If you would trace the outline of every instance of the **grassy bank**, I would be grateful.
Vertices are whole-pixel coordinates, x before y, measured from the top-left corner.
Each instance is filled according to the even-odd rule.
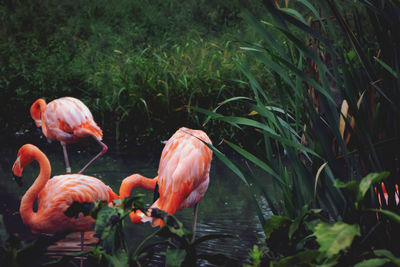
[[[90,108],[96,120],[102,127],[106,135],[121,143],[148,143],[168,137],[182,125],[199,129],[201,119],[188,106],[200,106],[207,109],[216,106],[218,102],[235,95],[248,95],[248,89],[238,81],[242,76],[235,66],[235,59],[239,57],[238,48],[241,40],[254,38],[254,30],[243,24],[240,9],[235,2],[189,1],[182,3],[178,1],[144,1],[106,1],[84,2],[42,1],[4,1],[0,6],[1,29],[0,34],[0,59],[2,63],[0,71],[0,123],[6,127],[1,130],[11,132],[34,128],[28,109],[35,99],[42,97],[49,101],[67,95],[79,98]],[[230,133],[217,123],[211,122],[206,130],[217,136]],[[260,11],[258,3],[250,9]],[[241,110],[241,105],[227,109]],[[260,70],[260,78],[264,75]]]

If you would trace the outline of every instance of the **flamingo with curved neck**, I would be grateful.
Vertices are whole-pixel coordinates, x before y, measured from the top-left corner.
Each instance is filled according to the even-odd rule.
[[[34,120],[37,127],[42,127],[42,131],[46,138],[53,141],[59,141],[62,145],[67,173],[71,173],[71,168],[69,162],[66,146],[67,144],[74,143],[88,136],[92,136],[102,147],[102,151],[100,152],[85,165],[78,173],[82,173],[89,165],[108,150],[108,147],[101,141],[103,136],[101,128],[96,124],[90,111],[87,106],[77,99],[72,97],[61,97],[63,98],[56,99],[48,103],[47,105],[45,99],[37,99],[32,105],[30,109],[31,116]]]
[[[21,177],[24,167],[34,161],[38,161],[40,168],[40,172],[35,181],[22,198],[20,206],[20,212],[23,222],[35,233],[54,233],[64,231],[86,231],[91,229],[95,225],[95,220],[90,216],[84,216],[80,213],[78,217],[68,217],[63,213],[75,202],[83,203],[104,200],[110,202],[119,198],[117,194],[113,192],[111,188],[98,179],[93,177],[79,174],[71,174],[55,176],[50,180],[51,170],[50,163],[44,153],[35,146],[30,144],[26,144],[19,149],[17,158],[12,169],[15,176]],[[33,202],[38,197],[38,207],[37,212],[33,212]]]
[[[156,187],[158,179],[158,176],[154,178],[148,178],[139,174],[134,174],[124,178],[124,179],[121,184],[120,188],[119,193],[121,199],[127,197],[129,197],[133,188],[139,188],[151,191],[154,191]],[[143,219],[145,216],[139,209],[138,211],[134,211],[129,214],[130,218],[133,223],[139,224],[145,222]]]
[[[212,157],[212,151],[204,142],[211,144],[211,141],[205,132],[182,127],[167,141],[161,155],[157,177],[150,179],[139,174],[134,174],[124,179],[120,188],[120,197],[123,198],[130,195],[131,188],[137,187],[154,191],[157,184],[158,186],[159,197],[151,206],[149,210],[157,208],[171,214],[186,207],[194,207],[193,234],[196,228],[197,208],[198,202],[201,201],[208,187],[209,181],[209,174]],[[148,221],[152,221],[153,226],[161,225],[164,223],[159,219],[154,219],[144,214],[140,211],[130,213],[130,218],[133,223],[143,223]]]

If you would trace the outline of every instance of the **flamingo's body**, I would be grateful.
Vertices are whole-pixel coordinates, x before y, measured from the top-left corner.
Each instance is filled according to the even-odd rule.
[[[96,159],[107,151],[107,146],[101,141],[103,136],[101,128],[96,124],[90,111],[80,100],[72,97],[63,97],[46,104],[45,100],[41,99],[36,100],[32,105],[30,109],[31,116],[35,120],[36,126],[42,127],[42,131],[46,138],[53,141],[60,141],[63,148],[67,171],[67,173],[71,173],[71,169],[69,165],[68,157],[66,149],[66,144],[77,142],[81,139],[86,137],[91,136],[102,146],[102,151],[91,160],[79,173],[81,173]]]
[[[82,203],[103,200],[110,202],[119,197],[112,190],[112,189],[96,178],[78,174],[71,174],[56,176],[50,179],[51,171],[51,167],[46,155],[35,146],[28,144],[21,147],[18,153],[18,157],[13,166],[13,172],[16,176],[21,177],[23,168],[34,160],[38,161],[40,168],[40,174],[21,200],[20,211],[21,217],[24,223],[35,233],[54,233],[62,231],[85,231],[90,230],[96,221],[90,216],[84,216],[80,213],[78,217],[67,217],[64,213],[71,205],[74,202]],[[36,197],[38,200],[38,207],[37,212],[33,212],[33,204]]]
[[[158,171],[158,175],[155,179],[150,179],[137,174],[132,175],[124,179],[121,185],[120,194],[121,198],[129,196],[130,192],[133,187],[140,187],[149,190],[153,190],[158,183],[159,198],[151,205],[150,209],[156,208],[172,214],[179,210],[189,207],[196,207],[198,202],[201,201],[208,187],[209,181],[209,174],[212,156],[212,151],[202,141],[212,144],[206,133],[200,130],[194,130],[182,127],[178,130],[167,142],[162,152]],[[152,220],[154,225],[158,225],[163,223],[158,219],[153,219],[138,211],[130,214],[130,218],[135,224]]]

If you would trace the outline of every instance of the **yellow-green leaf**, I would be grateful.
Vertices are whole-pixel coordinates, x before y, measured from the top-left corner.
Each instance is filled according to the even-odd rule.
[[[318,243],[320,246],[319,250],[321,253],[325,253],[326,257],[330,258],[338,254],[342,250],[350,246],[352,243],[355,236],[360,236],[360,230],[359,225],[350,225],[343,222],[338,222],[334,224],[321,223],[316,226],[316,229],[314,234]]]

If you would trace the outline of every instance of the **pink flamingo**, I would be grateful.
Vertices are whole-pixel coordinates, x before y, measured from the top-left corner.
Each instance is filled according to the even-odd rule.
[[[194,130],[182,127],[168,140],[162,152],[157,177],[150,179],[139,174],[134,174],[124,179],[120,188],[120,198],[128,197],[132,188],[137,187],[153,191],[158,183],[159,198],[151,206],[149,210],[156,208],[172,214],[179,210],[189,207],[194,207],[193,230],[193,239],[196,230],[197,210],[198,202],[201,201],[208,187],[209,181],[209,174],[212,157],[212,150],[205,145],[202,141],[211,144],[211,141],[205,132],[198,130]],[[142,223],[148,221],[152,221],[153,226],[161,225],[164,223],[159,219],[155,219],[147,216],[140,211],[130,213],[131,221],[135,223]]]
[[[67,173],[71,173],[71,169],[68,158],[66,144],[77,142],[84,137],[91,136],[102,146],[102,151],[89,161],[78,173],[82,173],[92,162],[105,153],[109,148],[101,141],[103,136],[101,128],[96,124],[90,111],[80,100],[72,97],[63,97],[46,104],[45,100],[41,99],[36,100],[32,105],[30,109],[31,115],[35,122],[37,127],[42,127],[42,131],[46,138],[53,141],[57,140],[61,143],[63,150]]]
[[[85,216],[81,213],[76,217],[68,217],[64,214],[71,205],[75,202],[83,203],[92,202],[103,200],[110,202],[119,198],[117,194],[113,192],[111,188],[98,179],[93,177],[79,174],[70,174],[55,176],[49,180],[51,173],[51,167],[48,159],[44,153],[35,146],[30,144],[26,144],[19,149],[17,158],[12,169],[15,176],[21,177],[23,168],[35,160],[39,163],[40,169],[39,175],[35,181],[22,198],[20,206],[20,212],[23,223],[29,227],[35,233],[45,233],[50,234],[63,231],[81,231],[81,246],[83,250],[83,232],[91,229],[95,225],[95,220],[90,216]],[[37,212],[33,212],[33,202],[38,197],[38,207]]]

